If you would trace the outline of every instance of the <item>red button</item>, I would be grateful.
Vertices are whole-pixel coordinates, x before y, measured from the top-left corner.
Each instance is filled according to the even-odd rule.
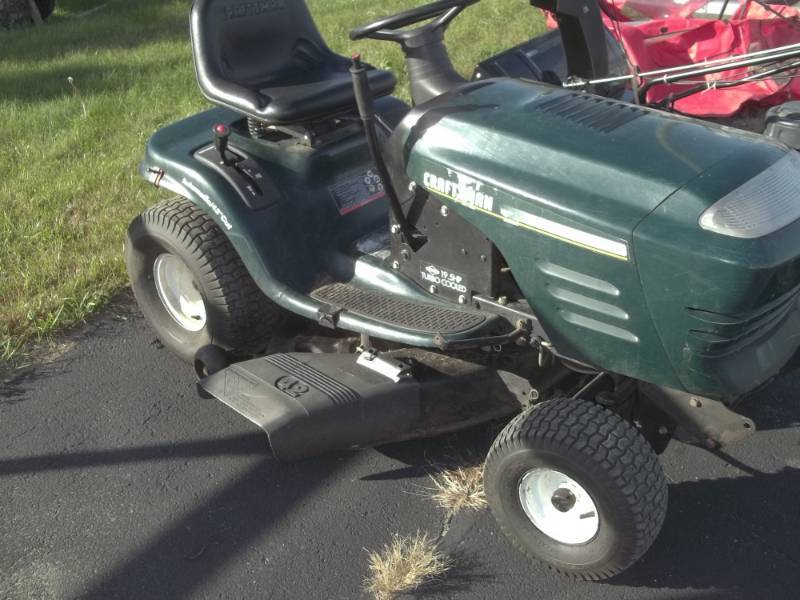
[[[229,135],[230,131],[229,129],[226,125],[222,124],[217,124],[214,128],[215,133],[221,136]]]

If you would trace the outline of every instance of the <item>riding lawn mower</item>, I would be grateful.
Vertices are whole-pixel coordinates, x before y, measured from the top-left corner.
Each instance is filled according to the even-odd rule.
[[[151,136],[140,171],[146,180],[177,195],[146,210],[129,227],[124,250],[135,296],[148,322],[166,347],[196,367],[199,395],[217,399],[265,430],[274,457],[292,462],[327,452],[437,435],[492,421],[507,421],[488,454],[484,479],[489,506],[503,530],[520,550],[566,574],[587,579],[607,579],[632,565],[653,544],[667,513],[667,482],[657,457],[673,438],[715,448],[753,434],[756,424],[734,411],[737,402],[792,367],[800,341],[800,154],[776,139],[620,99],[610,87],[570,88],[553,79],[552,70],[531,68],[525,77],[488,72],[510,60],[507,53],[485,62],[471,82],[454,70],[443,38],[449,23],[479,0],[441,0],[352,29],[351,40],[372,39],[401,44],[410,81],[411,106],[392,95],[395,75],[328,49],[302,0],[194,0],[191,15],[191,41],[199,87],[217,107],[170,125]],[[608,77],[615,49],[594,2],[587,0],[532,0],[535,6],[553,11],[560,25],[560,52],[574,78]]]

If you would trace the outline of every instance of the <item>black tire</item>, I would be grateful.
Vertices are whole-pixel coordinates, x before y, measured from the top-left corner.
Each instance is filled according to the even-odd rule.
[[[39,10],[42,20],[46,19],[51,16],[54,10],[56,4],[56,0],[36,0],[36,4]]]
[[[192,363],[196,352],[206,345],[215,344],[240,357],[259,352],[265,348],[270,334],[284,323],[287,313],[268,299],[256,285],[229,240],[208,214],[187,199],[174,198],[155,205],[133,220],[128,229],[125,247],[126,263],[134,295],[147,321],[163,344],[185,361]],[[206,315],[205,325],[200,331],[190,331],[173,318],[160,299],[155,283],[154,266],[156,259],[163,254],[170,254],[180,259],[191,272],[194,286],[202,297]]]
[[[532,559],[541,561],[563,574],[586,580],[601,580],[622,572],[640,558],[655,540],[663,524],[667,508],[667,482],[657,456],[635,427],[613,412],[590,402],[560,398],[544,402],[520,414],[505,427],[490,449],[485,468],[486,493],[490,508],[504,533],[518,549]],[[593,537],[584,543],[568,544],[544,534],[527,515],[520,498],[520,485],[525,475],[535,469],[546,469],[565,474],[585,489],[597,508],[598,525]],[[556,506],[555,493],[550,501]]]

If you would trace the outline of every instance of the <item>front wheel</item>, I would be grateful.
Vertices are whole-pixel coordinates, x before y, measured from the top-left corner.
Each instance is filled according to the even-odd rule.
[[[657,536],[665,519],[667,504],[667,482],[656,455],[635,427],[613,412],[590,402],[562,398],[547,401],[524,412],[509,423],[493,444],[485,465],[486,496],[496,520],[515,546],[532,559],[540,560],[562,573],[578,578],[590,580],[606,579],[626,569],[645,553]]]
[[[134,220],[129,227],[125,245],[125,256],[133,292],[146,319],[162,343],[185,361],[192,363],[198,350],[210,344],[220,346],[236,355],[246,355],[258,352],[266,346],[269,335],[285,321],[287,313],[262,294],[228,239],[207,213],[186,199],[174,198],[151,207]]]

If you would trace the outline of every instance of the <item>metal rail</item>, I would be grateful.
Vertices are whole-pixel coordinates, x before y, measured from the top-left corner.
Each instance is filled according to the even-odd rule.
[[[705,61],[698,66],[698,62],[693,64],[650,71],[591,80],[567,82],[562,85],[566,88],[576,88],[591,85],[629,81],[635,78],[644,79],[660,76],[659,83],[669,83],[663,79],[674,73],[680,75],[671,75],[680,79],[699,74],[711,74],[706,69],[711,68],[715,65],[719,65],[718,70],[711,72],[719,72],[743,66],[749,66],[766,63],[783,58],[791,58],[800,55],[800,43],[770,49]]]
[[[647,92],[655,85],[665,84],[695,76],[702,75],[708,75],[729,70],[736,68],[760,65],[774,62],[778,60],[800,57],[800,48],[794,50],[773,55],[763,56],[721,65],[701,68],[691,71],[673,74],[668,74],[658,78],[649,80],[646,84],[639,89],[638,96],[641,103],[646,97]],[[713,82],[709,82],[709,86],[713,85]]]

